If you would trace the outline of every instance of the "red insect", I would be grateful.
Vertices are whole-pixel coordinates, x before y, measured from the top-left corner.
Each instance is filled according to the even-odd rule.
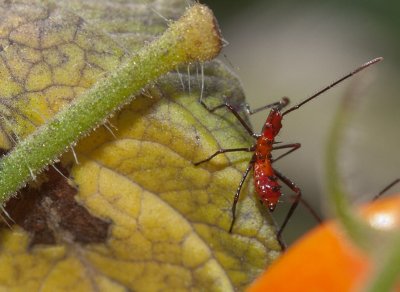
[[[243,151],[254,152],[247,168],[243,175],[235,194],[232,209],[232,220],[229,232],[233,232],[232,231],[236,217],[236,207],[242,186],[251,169],[254,168],[254,182],[256,191],[262,203],[272,212],[275,208],[281,196],[281,188],[279,180],[289,187],[296,195],[292,204],[277,234],[278,239],[280,240],[282,231],[285,227],[296,208],[299,202],[303,203],[318,221],[320,221],[319,217],[305,201],[301,197],[301,189],[293,182],[274,168],[271,164],[301,147],[300,143],[277,145],[275,138],[280,131],[282,126],[281,122],[284,116],[300,107],[346,79],[366,68],[371,65],[380,61],[384,58],[375,58],[362,65],[353,71],[317,92],[300,103],[282,112],[282,109],[288,105],[289,100],[286,96],[280,101],[262,107],[254,110],[247,109],[248,114],[251,115],[264,109],[271,108],[270,112],[263,127],[261,134],[254,133],[250,127],[239,114],[233,106],[226,102],[213,108],[209,108],[201,101],[202,104],[208,111],[213,112],[218,109],[225,107],[233,113],[238,120],[252,137],[256,138],[256,143],[250,147],[244,148],[220,149],[206,159],[193,164],[197,165],[209,161],[216,156],[223,153]],[[278,149],[290,149],[273,160],[271,152]]]

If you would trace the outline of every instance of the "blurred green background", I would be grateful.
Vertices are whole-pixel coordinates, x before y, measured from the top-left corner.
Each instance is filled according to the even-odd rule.
[[[216,12],[224,38],[230,43],[223,51],[228,58],[220,57],[224,62],[233,64],[232,70],[240,77],[250,105],[254,108],[277,100],[283,96],[289,96],[293,104],[309,96],[317,90],[354,69],[364,62],[375,57],[384,56],[384,61],[329,91],[318,99],[285,117],[282,131],[277,140],[288,142],[300,142],[303,148],[276,163],[276,167],[300,186],[306,199],[325,217],[329,217],[329,208],[324,183],[324,157],[328,132],[340,98],[350,91],[357,99],[354,117],[346,130],[346,136],[339,159],[343,176],[354,202],[358,203],[369,200],[394,178],[400,177],[400,156],[397,149],[400,144],[400,80],[399,76],[400,54],[400,2],[396,1],[241,1],[210,0],[205,2]],[[300,206],[283,235],[289,243],[315,224],[313,218]],[[275,219],[280,223],[290,204],[283,201],[274,212]],[[260,129],[268,113],[264,112],[252,117],[254,129]],[[399,186],[392,191],[400,190]]]

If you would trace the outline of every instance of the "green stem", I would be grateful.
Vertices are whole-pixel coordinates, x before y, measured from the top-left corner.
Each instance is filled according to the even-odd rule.
[[[354,243],[359,247],[363,248],[371,257],[379,252],[380,258],[375,258],[375,266],[379,267],[369,279],[369,284],[366,291],[372,292],[389,291],[394,290],[395,286],[398,282],[400,271],[400,235],[383,234],[386,232],[379,233],[371,228],[358,217],[354,214],[347,199],[348,196],[344,189],[337,161],[338,154],[343,138],[345,130],[353,113],[352,106],[354,102],[350,93],[343,100],[335,116],[334,123],[329,136],[326,161],[327,171],[327,183],[331,201],[337,216],[347,234]],[[379,237],[379,246],[376,244]],[[384,252],[382,257],[382,250]]]
[[[222,46],[219,31],[212,13],[208,8],[202,5],[196,4],[186,11],[180,20],[172,24],[160,38],[141,50],[128,61],[107,77],[101,80],[74,101],[70,106],[56,114],[53,118],[20,143],[6,156],[0,162],[0,203],[4,203],[33,177],[51,163],[81,137],[102,123],[116,110],[133,99],[135,94],[147,84],[155,80],[163,74],[175,68],[179,64],[212,59],[218,54]]]
[[[348,94],[343,100],[336,113],[331,131],[330,132],[327,145],[326,167],[327,181],[327,186],[331,202],[338,219],[344,228],[351,240],[353,240],[357,246],[365,249],[369,249],[368,242],[368,235],[371,230],[359,217],[355,216],[348,199],[349,196],[343,186],[343,182],[340,176],[340,172],[338,164],[338,160],[340,147],[344,138],[344,131],[349,123],[350,118],[352,115],[352,106],[351,94]]]
[[[398,283],[400,272],[400,236],[397,235],[393,238],[391,238],[389,248],[384,250],[386,251],[383,259],[375,259],[375,260],[379,266],[378,270],[374,274],[366,291],[372,292],[391,291],[395,291],[395,288]]]

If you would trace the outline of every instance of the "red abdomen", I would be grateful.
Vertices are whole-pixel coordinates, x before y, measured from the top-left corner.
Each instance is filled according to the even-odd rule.
[[[272,212],[275,208],[281,195],[280,186],[278,183],[277,179],[268,159],[265,161],[256,161],[254,165],[254,177],[255,189],[264,205]]]

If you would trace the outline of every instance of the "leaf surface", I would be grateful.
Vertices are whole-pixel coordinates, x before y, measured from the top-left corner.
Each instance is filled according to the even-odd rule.
[[[142,94],[76,146],[77,164],[70,153],[66,153],[57,167],[69,181],[52,168],[7,205],[7,211],[15,222],[12,230],[5,226],[2,230],[0,286],[5,289],[82,290],[135,290],[144,291],[167,290],[206,290],[226,291],[245,288],[279,253],[271,221],[254,196],[251,183],[245,184],[238,207],[238,218],[232,235],[227,232],[230,224],[232,199],[251,154],[235,153],[220,156],[205,164],[195,167],[192,162],[204,159],[218,149],[249,146],[252,141],[230,113],[223,109],[211,114],[198,103],[201,85],[200,66],[194,64],[171,73],[144,90]],[[22,139],[105,74],[111,71],[125,58],[165,29],[167,24],[154,10],[169,18],[176,18],[184,11],[185,1],[130,2],[72,1],[49,4],[39,1],[0,1],[0,60],[1,147],[6,150]],[[239,82],[223,65],[216,61],[205,65],[204,88],[203,96],[208,104],[219,104],[225,97],[238,106],[244,98]]]

